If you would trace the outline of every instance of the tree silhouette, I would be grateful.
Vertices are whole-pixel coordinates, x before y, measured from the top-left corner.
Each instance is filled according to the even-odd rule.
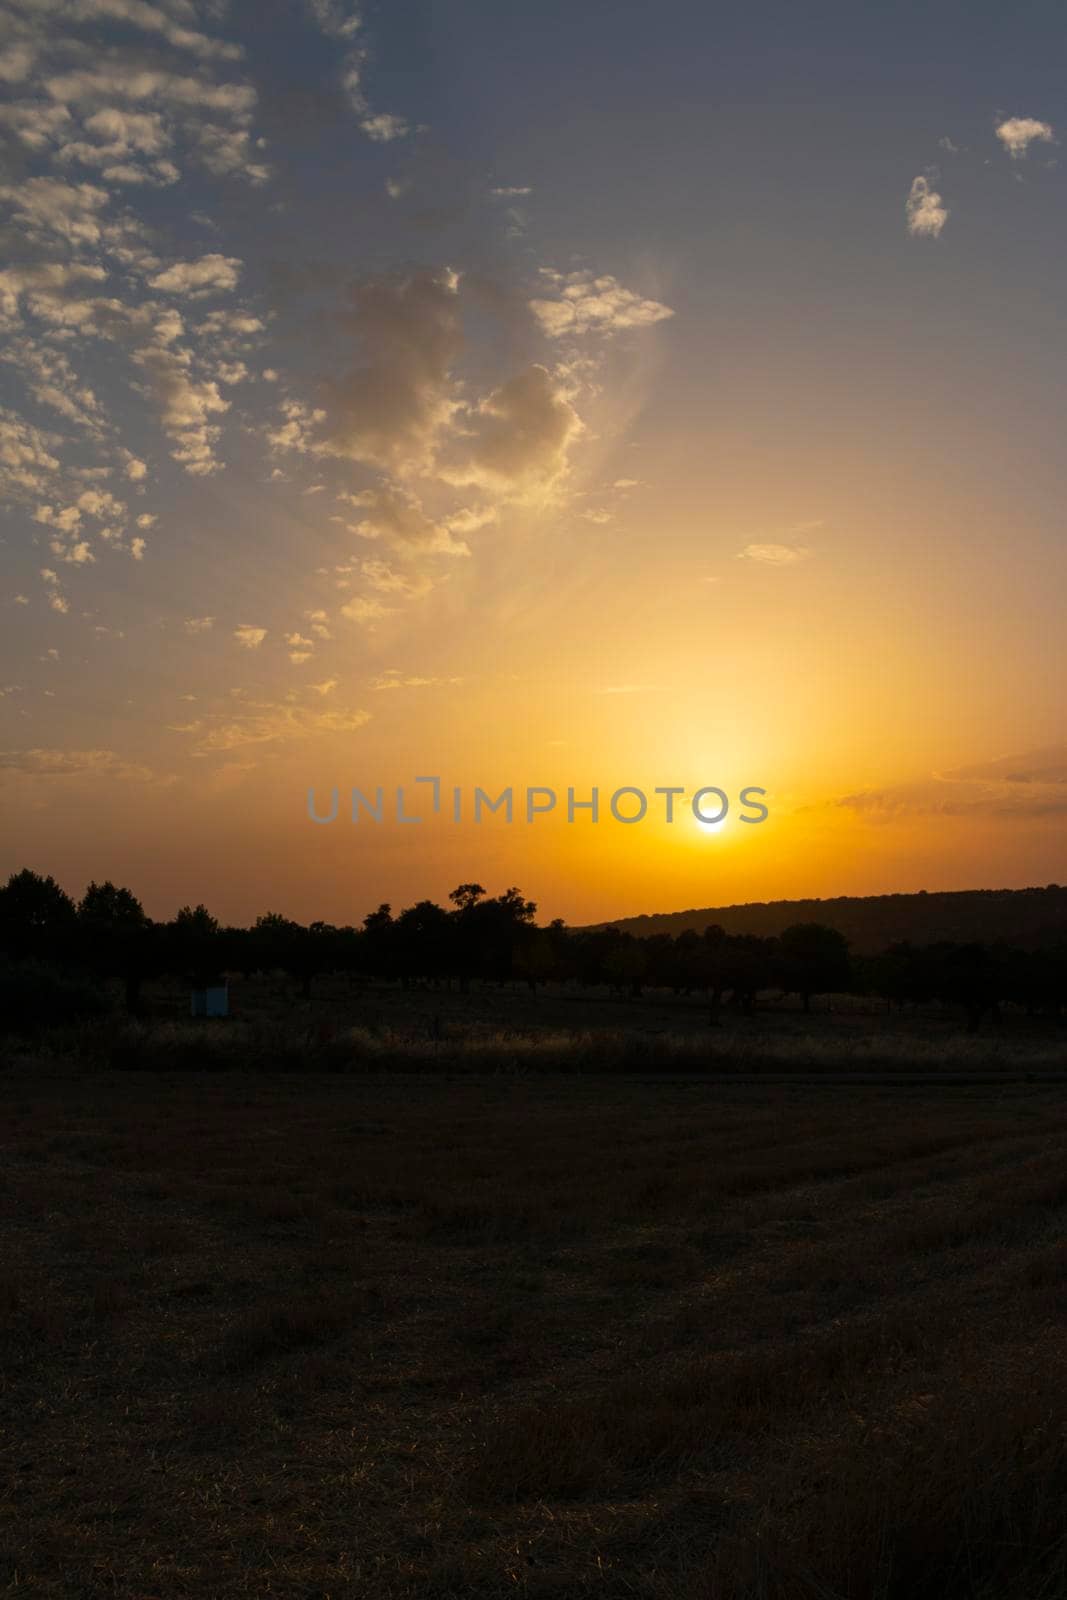
[[[778,940],[780,957],[778,975],[783,989],[800,994],[805,1015],[810,1011],[810,1001],[813,994],[842,993],[850,988],[852,979],[847,940],[834,929],[815,923],[801,923],[785,929]]]
[[[126,1009],[132,1013],[138,1009],[142,982],[154,969],[156,943],[153,937],[154,929],[140,903],[130,890],[116,886],[108,880],[101,884],[90,883],[77,909],[79,940],[86,965],[102,976],[119,978],[124,982]]]
[[[74,904],[51,876],[44,877],[26,869],[12,875],[0,892],[0,948],[12,960],[41,959],[62,960],[71,954],[77,927],[77,916]]]

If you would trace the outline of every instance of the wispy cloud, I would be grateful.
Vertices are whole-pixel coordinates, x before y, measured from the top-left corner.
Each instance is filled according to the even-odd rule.
[[[952,816],[1023,821],[1067,814],[1067,746],[1055,746],[930,774],[929,779],[847,794],[833,803],[872,822],[887,823],[915,816]]]
[[[795,564],[809,557],[811,553],[807,547],[800,545],[787,545],[780,543],[750,543],[738,554],[738,558],[772,566],[785,566]]]

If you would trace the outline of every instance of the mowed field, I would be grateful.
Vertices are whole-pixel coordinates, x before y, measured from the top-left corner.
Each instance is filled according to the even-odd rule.
[[[16,1062],[1,1077],[0,1594],[64,1597],[289,1596],[304,1599],[547,1596],[811,1600],[1036,1600],[1067,1591],[1067,1087],[1035,1084],[912,1086],[735,1083],[702,1076],[458,1072],[251,1074],[80,1069],[43,1057]]]

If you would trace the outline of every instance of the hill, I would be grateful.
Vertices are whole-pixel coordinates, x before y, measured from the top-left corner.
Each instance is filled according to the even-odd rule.
[[[596,928],[615,927],[641,937],[665,933],[673,936],[690,929],[700,932],[714,922],[732,934],[776,935],[795,922],[819,922],[842,932],[856,953],[875,954],[891,943],[906,940],[918,945],[942,941],[991,943],[1002,940],[1018,947],[1032,949],[1067,943],[1067,887],[1054,884],[1041,888],[971,890],[760,902],[634,916],[591,925]]]

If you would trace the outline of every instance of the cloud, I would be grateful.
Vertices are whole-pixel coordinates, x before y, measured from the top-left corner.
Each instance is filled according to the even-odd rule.
[[[0,199],[9,202],[16,218],[32,238],[42,240],[53,234],[71,246],[91,246],[100,243],[102,231],[99,213],[109,202],[107,190],[88,184],[71,184],[57,178],[38,176],[23,180],[18,185],[0,185]]]
[[[148,280],[150,286],[161,291],[195,299],[236,288],[243,263],[239,259],[211,253],[192,261],[178,262]]]
[[[568,387],[537,363],[503,383],[464,417],[461,440],[451,463],[440,466],[440,476],[454,485],[480,487],[520,496],[550,493],[567,472],[569,450],[583,431],[583,423],[570,401]]]
[[[398,669],[389,669],[373,681],[371,687],[376,691],[383,691],[436,686],[454,686],[462,683],[463,679],[459,677],[446,677],[403,675]]]
[[[362,538],[381,540],[392,548],[407,553],[418,552],[467,557],[470,553],[467,543],[456,539],[447,521],[436,522],[426,515],[418,498],[402,488],[385,485],[347,498],[349,503],[362,509],[365,514],[352,528]]]
[[[59,442],[54,434],[43,432],[5,408],[0,408],[0,489],[10,496],[21,498],[44,491],[51,475],[59,469],[59,459],[51,452]]]
[[[305,618],[311,626],[311,632],[316,639],[329,640],[332,636],[326,624],[328,620],[327,613],[319,608],[304,612]]]
[[[624,288],[613,275],[595,276],[591,271],[577,271],[565,274],[543,267],[540,271],[547,288],[552,291],[552,298],[542,297],[529,300],[529,307],[545,333],[552,337],[593,332],[608,334],[653,325],[675,315],[669,307]]]
[[[338,0],[306,0],[307,8],[318,27],[327,37],[346,43],[349,47],[342,60],[341,83],[349,103],[358,116],[362,130],[375,142],[387,142],[405,135],[410,131],[410,124],[403,117],[374,111],[362,84],[370,53],[364,44],[351,44],[364,27],[358,6],[347,5]]]
[[[459,408],[450,369],[463,348],[457,275],[447,269],[423,269],[362,279],[350,291],[353,320],[368,360],[342,379],[325,385],[323,398],[330,417],[320,445],[325,453],[403,472],[428,468],[439,432]]]
[[[33,776],[58,778],[72,776],[114,777],[124,781],[151,781],[157,776],[149,768],[129,762],[111,750],[105,749],[66,750],[36,747],[37,748],[0,750],[0,769],[14,771]]]
[[[308,688],[323,697],[333,692],[338,685],[338,679],[332,678],[318,683],[306,685]]]
[[[998,124],[995,131],[998,138],[1013,159],[1024,158],[1031,143],[1036,142],[1055,143],[1054,131],[1050,124],[1031,118],[1015,118],[1006,119]]]
[[[51,99],[66,106],[127,100],[138,102],[153,100],[181,109],[202,109],[231,114],[239,118],[250,114],[256,103],[256,92],[251,86],[232,83],[220,84],[170,71],[137,66],[128,60],[117,58],[88,69],[79,69],[47,78],[42,86]]]
[[[196,635],[209,631],[213,627],[216,620],[212,615],[195,618],[189,618],[184,621],[184,628],[187,634]]]
[[[366,560],[361,563],[360,570],[363,578],[371,589],[378,593],[389,593],[412,597],[418,597],[428,592],[433,586],[433,581],[427,574],[398,571],[385,562],[377,560]]]
[[[356,597],[341,607],[341,615],[351,621],[361,624],[372,624],[392,614],[394,608],[387,607],[380,601],[372,597]]]
[[[30,40],[21,40],[10,44],[0,52],[0,81],[14,83],[24,80],[30,75],[37,53],[36,45]]]
[[[60,14],[67,20],[74,22],[99,22],[111,20],[125,23],[160,37],[174,48],[187,51],[204,60],[237,60],[244,54],[241,46],[211,37],[182,25],[163,7],[152,4],[145,0],[34,0],[34,10],[44,14]],[[173,8],[191,17],[194,9],[190,6],[181,5]]]
[[[259,647],[267,635],[267,629],[251,625],[243,624],[234,629],[233,636],[241,646],[251,650]]]
[[[262,139],[254,140],[247,129],[205,124],[198,129],[195,153],[201,165],[215,176],[243,176],[256,188],[268,182],[272,174],[271,168],[255,154],[265,146]]]
[[[258,744],[288,743],[318,736],[355,732],[371,720],[371,713],[361,709],[317,710],[301,706],[292,699],[281,702],[267,701],[250,702],[207,717],[189,729],[196,734],[195,750],[198,755],[209,755]]]
[[[39,403],[48,407],[88,433],[100,435],[106,420],[100,403],[91,387],[81,381],[65,353],[25,338],[12,341],[6,351],[0,351],[0,359],[21,371],[29,391]]]
[[[927,179],[920,175],[913,180],[906,205],[907,229],[912,236],[939,237],[950,213],[943,204],[941,195],[930,189]]]
[[[110,519],[124,520],[127,514],[127,505],[109,491],[90,489],[82,492],[78,497],[77,505],[80,510],[100,521],[106,521]]]
[[[1037,820],[1067,814],[1067,746],[1053,746],[932,774],[930,778],[846,795],[832,803],[869,821],[883,824],[916,816],[944,816],[1011,821]]]
[[[159,113],[135,112],[107,106],[84,119],[81,132],[92,137],[69,140],[59,145],[56,159],[63,165],[78,164],[100,169],[104,178],[113,182],[167,184],[175,182],[180,176],[179,169],[163,154],[171,148],[172,136]],[[72,119],[63,107],[64,118],[53,131],[57,139],[66,133]]]
[[[489,191],[492,198],[515,198],[528,196],[534,191],[528,186],[496,186]]]
[[[745,559],[768,565],[779,566],[790,565],[805,559],[811,554],[805,546],[791,546],[778,543],[750,543],[738,554],[738,559]]]
[[[181,463],[193,476],[207,476],[221,469],[214,452],[221,430],[208,419],[229,410],[230,402],[222,398],[215,380],[195,379],[190,374],[192,359],[188,352],[155,344],[136,349],[130,359],[146,374],[148,391],[160,406],[162,426],[176,447],[171,452],[172,458]]]
[[[33,314],[43,316],[52,321],[62,320],[55,308],[63,303],[65,291],[78,283],[104,281],[108,275],[105,268],[97,264],[78,262],[38,262],[24,264],[0,270],[0,314],[9,321],[18,319],[24,299]]]

